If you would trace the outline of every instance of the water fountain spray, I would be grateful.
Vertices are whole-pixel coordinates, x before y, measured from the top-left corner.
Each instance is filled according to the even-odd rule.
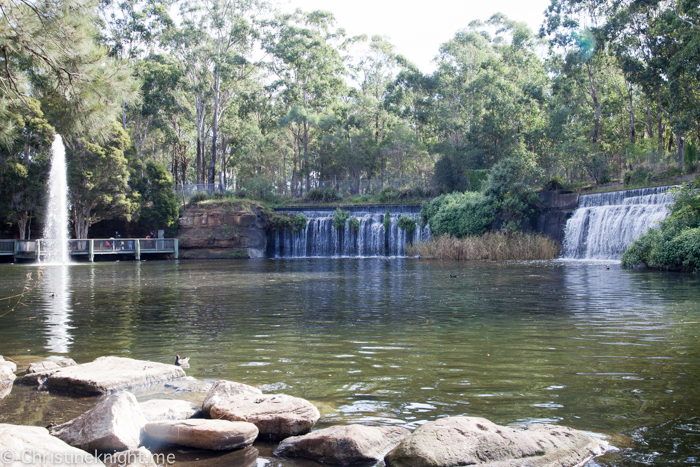
[[[43,246],[46,250],[46,261],[50,263],[67,264],[69,260],[68,243],[69,236],[68,231],[68,198],[67,175],[65,155],[65,149],[61,136],[57,134],[51,147],[51,165],[48,188],[48,200],[45,229],[43,235],[44,241]]]

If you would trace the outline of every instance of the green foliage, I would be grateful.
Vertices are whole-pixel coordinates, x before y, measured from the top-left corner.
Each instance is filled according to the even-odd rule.
[[[406,215],[401,215],[398,220],[397,225],[400,228],[404,230],[409,234],[412,234],[416,227],[416,221],[412,218]]]
[[[189,201],[189,205],[192,206],[196,206],[199,202],[208,200],[209,199],[209,195],[204,191],[200,191],[192,195],[192,196]]]
[[[598,185],[602,185],[610,183],[611,179],[611,172],[610,165],[604,155],[596,154],[589,159],[585,160],[583,164],[585,168]]]
[[[334,212],[333,217],[332,226],[338,230],[343,230],[345,226],[345,222],[349,219],[349,212],[338,208]]]
[[[276,201],[279,197],[275,192],[275,186],[266,176],[256,176],[247,179],[243,184],[242,190],[236,194],[240,197],[246,197],[268,202]]]
[[[447,234],[460,238],[468,236],[480,235],[489,230],[497,215],[497,209],[493,199],[478,192],[467,192],[463,193],[453,193],[439,197],[429,203],[424,204],[420,216],[430,224],[431,232],[437,236]]]
[[[391,221],[390,218],[390,214],[389,210],[387,210],[384,217],[383,222],[383,226],[385,230],[385,232],[389,230]]]
[[[342,199],[342,194],[338,192],[334,189],[330,187],[324,188],[326,189],[317,188],[310,190],[306,193],[304,195],[303,199],[308,202],[325,203],[331,203]]]
[[[172,177],[165,168],[149,160],[146,165],[143,177],[134,186],[141,196],[141,202],[139,222],[145,231],[156,230],[160,228],[169,229],[175,225],[179,217],[177,196],[173,190],[173,182]]]
[[[68,180],[71,204],[76,238],[82,239],[87,238],[89,227],[102,220],[117,217],[122,217],[129,221],[138,208],[138,194],[129,192],[127,182],[129,175],[128,165],[124,152],[131,144],[128,134],[116,122],[112,125],[111,138],[102,146],[83,139],[79,139],[72,150],[67,150]]]
[[[266,218],[265,229],[270,231],[281,230],[289,230],[294,232],[298,232],[304,230],[307,224],[307,217],[302,213],[297,213],[295,216],[287,213],[275,213]]]
[[[359,219],[355,217],[351,217],[348,221],[348,224],[353,231],[357,232],[359,229],[360,224],[360,220]]]
[[[688,172],[692,172],[697,166],[698,160],[698,145],[694,142],[690,142],[685,146],[684,157],[684,161]]]
[[[544,190],[549,191],[560,191],[564,189],[566,182],[562,178],[558,177],[553,177],[546,182],[544,186]]]
[[[669,217],[660,224],[658,228],[652,228],[633,243],[622,255],[622,265],[629,267],[643,265],[654,268],[700,272],[700,191],[700,177],[696,176],[695,182],[690,186],[684,186],[674,192],[674,200]]]
[[[527,223],[532,221],[539,212],[539,205],[541,201],[539,197],[529,185],[536,184],[537,176],[537,171],[530,166],[526,160],[509,158],[503,160],[494,166],[491,170],[483,191],[495,209],[503,230],[511,231],[522,231]]]

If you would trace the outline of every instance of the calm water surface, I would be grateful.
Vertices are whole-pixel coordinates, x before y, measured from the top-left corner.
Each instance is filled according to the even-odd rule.
[[[442,416],[483,416],[499,424],[557,423],[609,436],[619,450],[589,464],[610,466],[700,464],[700,279],[693,275],[620,269],[618,264],[567,262],[476,264],[394,259],[302,259],[224,262],[130,262],[81,264],[70,266],[0,265],[0,297],[11,295],[24,287],[28,272],[43,278],[16,309],[0,318],[0,353],[25,362],[49,355],[68,355],[82,364],[105,354],[172,363],[175,353],[192,357],[188,374],[203,379],[230,379],[308,399],[319,407],[323,416],[317,427],[349,423],[414,427]],[[18,388],[0,405],[0,422],[40,425],[71,418],[94,404],[93,400],[63,398]],[[232,454],[226,465],[306,466],[315,464],[274,460],[269,446],[261,445],[259,458],[252,452]],[[7,302],[0,302],[0,315],[9,311]]]

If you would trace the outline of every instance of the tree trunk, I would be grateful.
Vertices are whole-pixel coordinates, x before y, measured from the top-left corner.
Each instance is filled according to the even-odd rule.
[[[676,132],[676,142],[678,161],[681,171],[682,173],[684,169],[684,139],[680,134],[680,132]]]
[[[647,130],[649,138],[653,138],[653,124],[650,109],[648,98],[645,95],[645,101],[647,112]]]
[[[628,87],[629,102],[630,124],[630,143],[635,144],[636,135],[635,134],[635,122],[633,106],[633,98],[632,91],[633,89],[631,83]]]
[[[19,231],[19,234],[20,240],[26,240],[26,229],[29,218],[28,213],[27,211],[23,211],[20,215],[20,216],[17,222]]]
[[[202,168],[201,145],[201,139],[199,133],[199,127],[197,130],[196,153],[196,184],[202,184]]]
[[[664,150],[663,124],[663,117],[662,113],[663,109],[661,103],[660,90],[657,90],[657,104],[658,108],[657,115],[657,120],[658,148],[659,156]]]
[[[599,125],[601,110],[601,105],[597,97],[597,94],[594,85],[590,68],[590,64],[588,64],[587,67],[590,88],[591,94],[593,101],[596,106],[596,113],[594,125],[594,130],[592,140],[592,144],[597,144],[597,142],[599,131]]]
[[[220,94],[220,73],[219,64],[221,44],[221,38],[219,37],[217,41],[217,61],[215,75],[214,106],[212,128],[212,153],[209,167],[208,182],[213,188],[215,183],[216,173],[217,146],[218,142],[218,124],[219,116]]]

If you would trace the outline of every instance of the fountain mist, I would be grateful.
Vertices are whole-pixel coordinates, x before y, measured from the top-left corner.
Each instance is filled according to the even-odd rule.
[[[48,200],[45,229],[43,235],[44,241],[42,246],[46,249],[46,262],[64,264],[69,263],[68,240],[68,199],[67,176],[65,156],[65,149],[61,136],[57,134],[52,145],[51,154],[51,165],[48,188]]]

